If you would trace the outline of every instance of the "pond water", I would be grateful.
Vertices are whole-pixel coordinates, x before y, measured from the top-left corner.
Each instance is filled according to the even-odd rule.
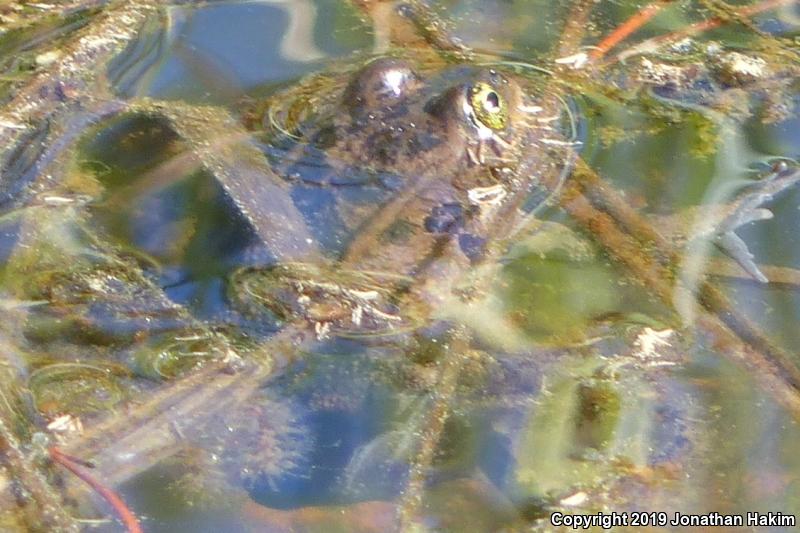
[[[383,531],[395,528],[447,531],[551,530],[550,513],[644,512],[800,515],[799,419],[749,366],[733,363],[742,351],[708,325],[702,300],[676,288],[670,299],[613,253],[603,225],[582,225],[568,205],[536,188],[517,231],[502,236],[492,261],[475,260],[451,292],[469,295],[415,307],[401,302],[420,280],[405,271],[401,247],[393,270],[372,271],[369,260],[337,262],[372,224],[371,208],[389,204],[404,188],[401,173],[361,169],[329,179],[326,163],[304,158],[296,169],[294,130],[336,111],[334,97],[365,62],[387,53],[414,59],[431,78],[444,62],[430,48],[389,49],[393,21],[338,0],[178,2],[150,17],[133,42],[106,67],[114,97],[133,103],[129,111],[96,121],[75,136],[65,180],[4,206],[0,244],[7,323],[2,336],[24,374],[38,417],[50,421],[66,413],[82,419],[88,435],[101,419],[130,416],[130,429],[159,417],[168,419],[156,432],[120,437],[102,452],[74,435],[63,437],[74,454],[96,453],[97,475],[109,479],[149,531]],[[800,154],[800,94],[797,75],[800,10],[790,3],[754,16],[751,24],[717,28],[661,52],[611,62],[594,76],[581,77],[553,62],[565,19],[581,15],[571,2],[467,0],[438,3],[434,8],[461,42],[482,54],[474,60],[525,80],[527,90],[558,92],[562,105],[556,122],[579,152],[580,162],[558,164],[568,183],[572,169],[587,166],[678,249],[700,234],[715,205],[732,205],[778,169],[789,177]],[[799,366],[800,186],[761,198],[773,216],[734,228],[770,283],[760,283],[706,237],[669,272],[700,293],[707,275],[740,318]],[[314,242],[316,262],[286,254],[243,209],[283,190],[309,233],[280,242]],[[634,42],[669,33],[711,16],[706,3],[680,3],[666,9],[630,39]],[[598,2],[591,10],[584,45],[595,44],[638,9],[629,2]],[[231,167],[273,168],[281,180],[270,192],[244,199]],[[147,411],[147,399],[180,387],[181,379],[235,352],[236,363],[191,385],[203,392],[198,400],[185,391]],[[743,54],[768,73],[761,78],[731,81],[730,54]],[[215,157],[243,140],[264,161],[250,164],[253,151]],[[253,369],[257,377],[227,388],[215,382]],[[295,289],[326,300],[312,310],[295,297]],[[350,302],[345,318],[336,315],[332,299]],[[196,127],[180,120],[184,109],[202,118]],[[92,531],[119,531],[119,523],[93,524]],[[414,230],[395,223],[397,243]],[[279,128],[260,118],[265,109],[276,114]],[[76,512],[96,516],[86,502]]]

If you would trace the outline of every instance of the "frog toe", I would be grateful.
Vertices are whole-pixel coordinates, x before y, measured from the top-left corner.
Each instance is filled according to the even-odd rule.
[[[757,207],[737,212],[733,215],[729,216],[721,225],[722,233],[731,233],[743,226],[752,222],[756,222],[771,219],[775,216],[770,209]]]
[[[752,278],[761,283],[768,283],[768,279],[758,267],[754,261],[754,256],[742,239],[731,230],[720,235],[716,241],[717,246],[725,253],[735,260]],[[762,210],[769,212],[771,214],[768,210]]]

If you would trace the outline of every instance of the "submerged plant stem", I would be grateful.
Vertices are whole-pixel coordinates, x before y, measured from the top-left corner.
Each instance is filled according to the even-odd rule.
[[[419,448],[410,468],[409,478],[399,510],[400,531],[410,531],[414,529],[413,524],[418,520],[422,507],[425,485],[430,470],[447,421],[451,413],[450,405],[458,382],[458,378],[469,347],[469,334],[462,328],[457,328],[452,334],[451,340],[446,344],[442,358],[439,363],[439,375],[432,395],[430,408],[423,422],[424,426],[420,432]]]
[[[666,44],[727,24],[731,20],[718,17],[713,18],[690,25],[680,30],[643,41],[618,54],[610,63],[624,60],[632,56],[653,51]],[[762,2],[743,8],[734,13],[737,18],[750,17],[781,6],[794,4],[796,0],[763,0]]]
[[[144,533],[137,518],[117,493],[86,472],[82,470],[81,465],[73,458],[61,452],[58,448],[54,446],[49,451],[51,459],[65,468],[81,479],[109,503],[126,528],[129,533]]]
[[[673,0],[659,0],[647,5],[620,25],[610,34],[603,39],[597,46],[593,48],[589,55],[592,60],[597,60],[601,58],[610,50],[640,28],[661,11],[661,9]]]

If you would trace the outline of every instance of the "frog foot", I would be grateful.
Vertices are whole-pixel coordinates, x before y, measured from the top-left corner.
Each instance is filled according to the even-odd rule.
[[[773,218],[772,211],[761,206],[800,181],[800,167],[790,167],[786,162],[782,161],[773,165],[771,175],[758,184],[756,190],[744,195],[737,203],[732,213],[722,220],[717,229],[714,242],[722,251],[733,259],[752,277],[760,283],[768,283],[768,279],[758,267],[754,260],[754,256],[745,243],[734,231],[749,223]]]

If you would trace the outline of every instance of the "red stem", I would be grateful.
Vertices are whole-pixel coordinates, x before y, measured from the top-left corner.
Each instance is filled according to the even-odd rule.
[[[619,26],[610,34],[603,39],[596,47],[592,49],[589,55],[591,59],[596,60],[601,58],[612,48],[636,31],[654,16],[665,6],[667,2],[655,2],[646,6],[629,18]]]
[[[109,487],[107,487],[83,470],[77,461],[53,446],[49,450],[51,459],[55,462],[61,465],[86,483],[111,505],[118,517],[126,527],[128,533],[144,533],[138,520],[134,514],[127,506],[119,495]]]

